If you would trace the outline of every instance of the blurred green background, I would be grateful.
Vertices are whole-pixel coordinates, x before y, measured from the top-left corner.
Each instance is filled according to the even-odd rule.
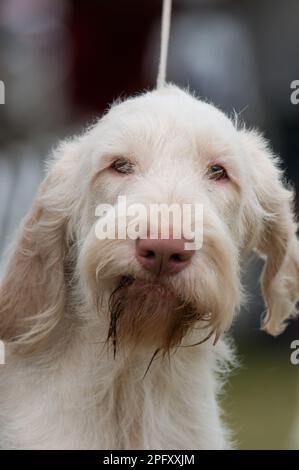
[[[275,347],[266,349],[255,349],[253,345],[239,346],[239,356],[241,368],[236,369],[229,379],[225,389],[225,393],[222,401],[225,412],[225,418],[232,430],[237,448],[244,449],[298,449],[298,435],[296,431],[299,410],[298,389],[298,373],[295,366],[290,363],[290,350],[286,347],[279,351]]]

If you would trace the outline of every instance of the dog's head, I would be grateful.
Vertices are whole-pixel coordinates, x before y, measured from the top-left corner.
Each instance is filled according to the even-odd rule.
[[[292,210],[292,192],[283,185],[277,159],[272,155],[263,138],[255,132],[240,129],[220,111],[211,105],[196,99],[174,86],[168,86],[164,90],[151,92],[114,105],[106,115],[83,135],[63,144],[56,152],[47,176],[22,227],[0,290],[0,336],[5,340],[19,337],[24,342],[39,342],[55,328],[74,300],[85,306],[83,310],[102,319],[108,338],[115,344],[150,344],[165,351],[180,344],[184,338],[203,340],[214,333],[217,337],[228,328],[241,301],[240,264],[242,257],[254,250],[266,259],[262,279],[262,290],[267,306],[267,314],[263,321],[264,328],[274,336],[283,330],[286,319],[295,313],[295,306],[299,296],[299,250]],[[203,210],[203,219],[192,212],[191,222],[194,238],[202,228],[203,246],[187,249],[187,242],[192,242],[183,229],[178,233],[172,215],[168,239],[162,236],[164,220],[162,211],[153,238],[151,228],[150,207],[161,204],[179,207],[200,205]],[[120,195],[126,198],[126,218],[120,209],[114,237],[104,238],[97,235],[99,204],[107,204],[106,221],[109,225],[109,207],[117,208]],[[144,208],[143,216],[136,221],[136,203]],[[122,235],[117,231],[123,220]]]

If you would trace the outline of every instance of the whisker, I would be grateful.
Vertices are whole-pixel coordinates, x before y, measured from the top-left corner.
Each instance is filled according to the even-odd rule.
[[[159,347],[154,353],[151,358],[146,370],[144,374],[143,379],[145,378],[151,366],[159,351]]]

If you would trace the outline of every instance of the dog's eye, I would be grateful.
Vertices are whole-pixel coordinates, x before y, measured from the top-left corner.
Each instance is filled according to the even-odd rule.
[[[126,174],[132,174],[134,171],[134,164],[128,160],[124,158],[119,158],[115,160],[110,166],[111,169],[119,173]]]
[[[212,165],[208,170],[207,174],[208,174],[209,179],[216,181],[222,180],[224,179],[228,179],[228,176],[226,171],[225,168],[220,165]]]

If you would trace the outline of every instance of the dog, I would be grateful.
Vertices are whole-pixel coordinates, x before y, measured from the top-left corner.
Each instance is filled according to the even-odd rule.
[[[279,163],[260,134],[239,125],[214,106],[169,83],[163,88],[115,103],[105,115],[82,134],[60,144],[48,163],[47,174],[13,244],[0,291],[0,336],[6,347],[6,364],[1,367],[0,384],[0,441],[2,449],[226,449],[234,446],[233,438],[223,419],[218,403],[222,382],[235,356],[226,332],[245,298],[239,275],[242,265],[253,251],[266,260],[260,282],[267,309],[261,327],[272,335],[279,335],[295,312],[299,294],[299,254],[293,205],[293,192],[284,182]],[[153,203],[203,204],[203,243],[200,249],[186,251],[184,236],[152,239],[147,233],[144,238],[100,239],[95,235],[96,209],[99,204],[115,205],[120,194],[126,196],[131,203],[141,203],[146,207]]]

